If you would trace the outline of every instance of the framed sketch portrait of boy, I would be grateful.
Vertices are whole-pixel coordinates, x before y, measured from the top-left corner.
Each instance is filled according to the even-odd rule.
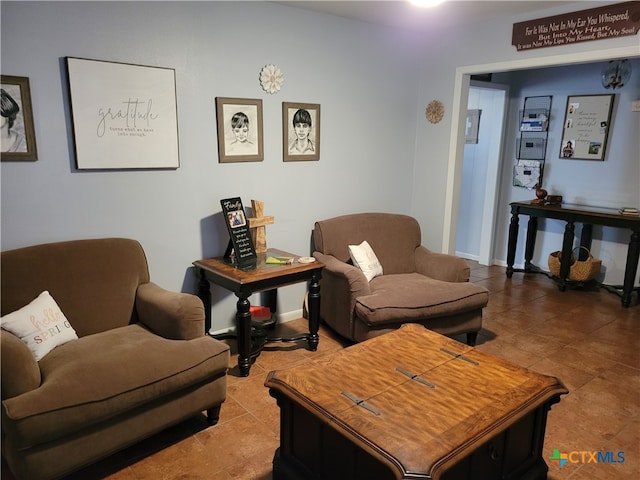
[[[37,161],[37,154],[32,106],[31,101],[29,79],[24,77],[1,75],[1,118],[0,157],[2,161]]]
[[[319,160],[320,154],[320,104],[301,103],[283,102],[282,106],[283,128],[283,161],[315,161]]]
[[[264,161],[263,140],[263,121],[262,100],[258,99],[224,98],[217,96],[216,101],[217,126],[219,163]]]

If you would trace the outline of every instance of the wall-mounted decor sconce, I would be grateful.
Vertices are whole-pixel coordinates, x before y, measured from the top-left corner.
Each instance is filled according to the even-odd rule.
[[[620,60],[611,61],[603,68],[601,76],[602,84],[607,89],[612,88],[610,89],[620,88],[626,84],[631,75],[631,65],[628,59]]]

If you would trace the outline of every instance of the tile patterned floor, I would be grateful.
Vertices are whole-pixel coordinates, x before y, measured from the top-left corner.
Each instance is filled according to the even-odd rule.
[[[616,460],[618,452],[624,452],[624,463],[592,463],[590,454],[571,454],[576,463],[568,462],[560,469],[558,462],[549,460],[549,480],[623,480],[640,478],[640,304],[634,295],[632,308],[622,309],[619,297],[605,291],[569,290],[561,293],[551,280],[542,275],[526,275],[515,273],[512,279],[507,279],[502,267],[484,267],[470,261],[473,281],[490,289],[490,302],[484,313],[484,322],[477,348],[533,370],[559,377],[571,391],[549,413],[544,453],[547,460],[557,448],[561,453],[580,452],[610,452]],[[272,456],[278,445],[279,409],[263,384],[269,371],[315,360],[343,348],[347,344],[322,326],[318,352],[309,352],[303,344],[273,344],[264,350],[253,366],[249,377],[240,378],[236,364],[238,355],[232,356],[227,399],[222,408],[220,423],[208,428],[204,417],[194,419],[160,434],[73,476],[67,480],[106,478],[110,480],[207,479],[270,480]],[[305,321],[301,319],[278,326],[285,331],[304,331]],[[12,478],[3,464],[2,479]]]

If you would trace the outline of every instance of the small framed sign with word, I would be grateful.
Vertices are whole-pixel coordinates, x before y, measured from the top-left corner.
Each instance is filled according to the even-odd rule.
[[[239,265],[243,265],[255,263],[257,255],[249,228],[249,222],[246,217],[243,205],[240,197],[234,197],[220,200],[223,215],[230,237],[230,241],[226,251],[224,257]]]

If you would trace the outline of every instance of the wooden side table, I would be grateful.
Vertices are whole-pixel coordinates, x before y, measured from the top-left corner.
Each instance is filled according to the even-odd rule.
[[[546,479],[548,468],[543,458],[543,446],[548,409],[568,390],[558,379],[522,368],[414,324],[407,324],[397,330],[354,345],[313,363],[271,372],[264,383],[277,400],[281,413],[280,446],[274,458],[273,480],[320,479],[433,480]]]
[[[283,286],[309,281],[308,310],[309,333],[295,338],[287,338],[267,339],[271,341],[287,341],[307,339],[309,347],[313,352],[317,349],[319,338],[318,334],[319,324],[320,292],[319,282],[324,264],[316,261],[311,263],[299,263],[300,256],[276,249],[270,249],[264,253],[259,253],[256,264],[250,267],[241,267],[232,263],[229,259],[223,257],[204,259],[193,262],[199,277],[198,296],[202,299],[205,309],[205,327],[207,334],[211,326],[211,306],[210,283],[218,285],[232,292],[238,297],[236,317],[236,332],[238,339],[238,365],[242,376],[249,376],[251,361],[251,318],[249,297],[254,293],[266,291],[274,291]],[[268,257],[293,257],[293,264],[282,265],[265,263]]]

